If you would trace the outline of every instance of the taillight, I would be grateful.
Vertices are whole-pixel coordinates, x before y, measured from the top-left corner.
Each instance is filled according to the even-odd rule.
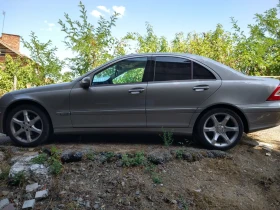
[[[273,92],[269,97],[267,100],[268,101],[275,101],[280,100],[280,84]]]

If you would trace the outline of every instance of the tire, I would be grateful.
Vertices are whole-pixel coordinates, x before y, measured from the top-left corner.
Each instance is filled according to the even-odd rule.
[[[229,109],[225,108],[216,108],[206,112],[199,120],[196,125],[194,134],[195,138],[199,141],[205,146],[210,149],[227,150],[233,148],[241,139],[242,135],[244,131],[244,126],[242,121],[239,115],[233,111]]]
[[[51,134],[52,129],[50,121],[46,113],[36,106],[34,105],[20,105],[12,110],[8,114],[6,122],[6,127],[7,133],[11,140],[17,144],[23,146],[36,146],[48,140],[48,139]]]

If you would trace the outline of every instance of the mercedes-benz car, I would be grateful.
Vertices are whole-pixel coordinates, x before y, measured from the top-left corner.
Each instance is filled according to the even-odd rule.
[[[208,148],[225,150],[234,147],[240,140],[244,131],[246,133],[280,125],[280,91],[279,80],[249,76],[213,60],[193,54],[157,53],[149,54],[133,54],[117,58],[101,66],[70,82],[14,91],[6,94],[0,99],[0,132],[7,134],[14,142],[23,146],[35,146],[49,139],[51,134],[66,134],[73,133],[77,134],[103,132],[149,132],[160,133],[164,130],[182,134],[191,134]]]

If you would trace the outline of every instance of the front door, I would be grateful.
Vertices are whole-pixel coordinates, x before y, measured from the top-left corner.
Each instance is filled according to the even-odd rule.
[[[147,63],[147,57],[139,57],[122,60],[100,71],[92,73],[92,84],[88,89],[84,89],[78,86],[74,87],[71,92],[70,99],[71,120],[72,120],[73,127],[85,127],[89,128],[100,127],[146,127],[145,102],[146,98],[147,86],[144,75]]]
[[[188,127],[192,116],[196,109],[221,86],[221,80],[215,77],[213,73],[204,67],[194,62],[187,59],[167,56],[160,56],[155,58],[155,68],[154,81],[148,82],[146,106],[147,120],[147,127],[162,127],[171,128]]]

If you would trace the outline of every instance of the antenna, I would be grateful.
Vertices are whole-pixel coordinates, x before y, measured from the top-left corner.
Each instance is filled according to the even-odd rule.
[[[2,32],[3,34],[5,20],[5,14],[6,14],[4,10],[3,13],[4,18],[3,19]]]

